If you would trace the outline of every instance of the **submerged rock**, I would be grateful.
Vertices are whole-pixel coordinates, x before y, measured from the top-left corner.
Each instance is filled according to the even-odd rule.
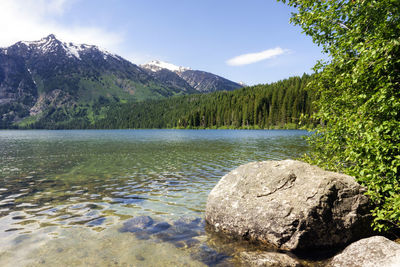
[[[325,171],[319,168],[302,162],[290,160],[276,161],[255,162],[240,166],[223,177],[208,196],[205,219],[215,230],[246,239],[274,245],[280,249],[289,250],[304,250],[316,248],[342,246],[369,234],[368,198],[363,195],[364,190],[351,176]]]
[[[205,234],[204,233],[204,220],[197,218],[183,217],[175,221],[171,224],[167,222],[156,222],[149,216],[138,216],[124,222],[122,227],[118,230],[121,232],[129,232],[134,234],[139,239],[149,239],[151,238],[155,240],[171,243],[178,247],[192,247],[200,242],[192,238]]]
[[[230,258],[229,256],[223,253],[220,253],[206,245],[201,245],[196,252],[191,255],[192,258],[198,261],[202,262],[208,266],[215,266],[224,262],[225,261]]]
[[[149,234],[155,234],[166,230],[170,228],[172,226],[169,223],[165,222],[160,222],[150,229],[148,231]]]
[[[298,267],[303,266],[299,262],[288,255],[283,253],[271,252],[243,252],[240,254],[240,258],[244,265],[249,266],[260,266],[277,267]]]
[[[187,239],[185,242],[186,247],[190,248],[196,245],[199,245],[200,243],[200,241],[196,239],[190,238],[191,239]]]
[[[122,228],[119,229],[120,232],[132,232],[132,233],[136,232],[140,232],[144,230],[150,226],[153,225],[154,221],[153,220],[150,216],[139,216],[128,220],[124,222]]]
[[[204,228],[205,224],[203,219],[196,217],[195,218],[189,217],[183,217],[171,223],[165,222],[157,222],[148,216],[140,216],[131,219],[124,222],[122,227],[118,230],[121,232],[129,232],[134,234],[139,239],[145,239],[152,240],[156,242],[167,242],[173,244],[175,247],[180,248],[190,249],[192,258],[196,260],[204,263],[207,265],[214,265],[222,263],[231,257],[223,253],[220,253],[201,242],[196,238],[206,233]]]
[[[350,245],[332,259],[329,266],[334,267],[343,267],[347,266],[360,267],[372,267],[376,266],[385,267],[391,267],[400,266],[400,245],[384,237],[380,236],[373,236],[375,237],[366,238],[358,241]]]
[[[195,218],[183,217],[178,220],[173,222],[172,225],[163,231],[161,231],[154,236],[161,241],[172,243],[178,247],[190,247],[194,245],[193,237],[195,237],[204,234],[204,222],[199,218]]]

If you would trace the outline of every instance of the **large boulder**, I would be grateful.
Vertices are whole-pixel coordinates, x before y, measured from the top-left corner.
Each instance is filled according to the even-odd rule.
[[[375,237],[366,238],[358,241],[350,245],[341,253],[335,256],[331,261],[329,266],[334,267],[343,267],[347,266],[360,267],[373,267],[377,266],[384,267],[391,267],[400,266],[400,245],[384,237],[380,236],[373,236]]]
[[[280,249],[287,250],[304,250],[318,248],[329,248],[342,246],[369,234],[368,198],[363,195],[364,190],[351,176],[325,171],[319,168],[302,162],[290,160],[270,161],[249,163],[241,166],[224,176],[209,194],[207,202],[205,220],[217,231],[224,232],[233,236],[274,245]]]

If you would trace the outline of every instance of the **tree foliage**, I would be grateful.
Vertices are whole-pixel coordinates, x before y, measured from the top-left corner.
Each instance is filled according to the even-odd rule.
[[[294,77],[271,84],[258,85],[233,91],[223,91],[206,94],[180,96],[156,100],[123,103],[116,101],[111,101],[103,97],[94,102],[81,105],[74,105],[70,107],[51,107],[41,114],[39,118],[22,122],[18,125],[23,128],[72,129],[94,128],[101,129],[136,128],[248,128],[254,129],[287,128],[293,129],[312,123],[310,116],[312,112],[312,95],[304,89],[312,78],[308,74],[301,77]]]
[[[308,159],[312,162],[329,169],[345,172],[356,177],[358,181],[368,188],[368,194],[374,206],[373,212],[375,229],[386,230],[400,227],[400,183],[399,179],[400,167],[400,0],[328,0],[324,1],[308,0],[281,0],[298,9],[291,18],[292,23],[301,26],[306,34],[312,37],[314,42],[322,47],[330,59],[324,62],[318,62],[315,67],[317,74],[310,87],[314,89],[317,96],[315,118],[323,122],[311,140],[313,150]]]
[[[134,103],[119,104],[110,108],[103,119],[96,121],[94,127],[99,128],[254,128],[258,129],[273,128],[299,128],[300,116],[311,115],[311,96],[305,89],[306,84],[311,80],[310,76],[306,75],[302,77],[294,77],[271,84],[249,87],[232,91],[224,91],[206,94],[191,95]],[[309,123],[309,120],[303,120],[303,123]]]

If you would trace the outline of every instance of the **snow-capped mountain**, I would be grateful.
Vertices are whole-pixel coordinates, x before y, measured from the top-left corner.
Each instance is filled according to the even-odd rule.
[[[197,70],[193,70],[187,67],[177,66],[173,64],[157,60],[155,60],[145,64],[139,66],[147,70],[149,74],[158,79],[162,79],[163,83],[171,83],[176,84],[178,80],[178,77],[183,80],[179,84],[185,84],[189,85],[192,89],[198,92],[205,93],[224,90],[228,91],[238,89],[244,86],[226,79],[217,75],[207,72]],[[186,88],[188,87],[184,85]]]
[[[0,49],[0,53],[4,54],[5,56],[18,57],[24,60],[31,73],[34,80],[37,79],[50,77],[60,79],[62,75],[63,78],[75,76],[97,75],[101,72],[112,72],[114,71],[123,72],[125,76],[129,76],[141,82],[145,81],[150,78],[141,68],[118,56],[101,49],[93,45],[67,43],[59,40],[52,34],[38,41],[21,41],[7,48]]]
[[[40,40],[30,42],[22,41],[6,48],[0,48],[0,128],[6,123],[18,121],[25,117],[42,114],[52,107],[71,107],[86,103],[101,102],[138,101],[146,99],[165,97],[181,94],[188,94],[185,90],[164,84],[136,65],[118,56],[101,49],[93,45],[78,45],[60,41],[52,34]]]
[[[17,43],[9,48],[2,49],[5,54],[12,54],[19,50],[22,52],[21,56],[31,56],[32,54],[41,55],[55,54],[60,55],[65,55],[70,58],[74,58],[81,61],[81,55],[90,52],[97,51],[103,54],[103,58],[106,60],[109,56],[121,61],[122,58],[105,50],[103,50],[98,47],[94,45],[90,45],[82,44],[77,45],[70,42],[70,43],[63,42],[59,40],[52,34],[37,41],[21,41]]]
[[[159,61],[154,61],[140,67],[121,57],[101,49],[95,45],[75,44],[61,41],[51,34],[37,41],[20,41],[9,47],[0,49],[0,128],[5,128],[13,123],[30,116],[45,116],[46,112],[51,113],[53,109],[73,108],[90,103],[98,103],[102,105],[113,102],[139,101],[192,93],[238,89],[240,85],[213,74],[194,70]]]
[[[175,65],[170,63],[157,60],[155,60],[143,65],[139,65],[143,68],[145,68],[154,72],[161,71],[159,70],[165,69],[175,72],[182,72],[187,70],[191,70],[191,69],[186,67],[178,66]]]

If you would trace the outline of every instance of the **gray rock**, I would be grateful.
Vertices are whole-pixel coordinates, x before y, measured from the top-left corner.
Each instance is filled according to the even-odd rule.
[[[286,254],[274,252],[243,252],[239,255],[241,260],[245,266],[258,266],[279,267],[298,267],[302,266],[298,261]]]
[[[285,250],[304,250],[316,248],[329,248],[347,244],[369,234],[368,198],[362,194],[364,190],[351,176],[325,171],[319,168],[302,162],[290,160],[270,161],[249,163],[241,166],[224,176],[209,194],[207,202],[205,218],[208,224],[212,225],[215,230],[224,232],[233,236],[272,245]]]
[[[373,236],[375,237],[366,238],[358,241],[350,245],[342,252],[334,257],[328,266],[335,267],[343,267],[347,266],[358,267],[373,267],[377,266],[384,267],[396,267],[400,266],[400,245],[384,237],[380,236]]]
[[[153,220],[150,216],[137,216],[139,217],[135,217],[124,222],[122,227],[118,230],[121,232],[131,232],[133,233],[142,231],[148,227],[153,225],[154,221]]]
[[[231,257],[223,253],[220,253],[212,248],[204,244],[200,246],[199,247],[191,256],[194,260],[199,261],[204,263],[208,266],[219,266],[223,264],[227,260]]]

